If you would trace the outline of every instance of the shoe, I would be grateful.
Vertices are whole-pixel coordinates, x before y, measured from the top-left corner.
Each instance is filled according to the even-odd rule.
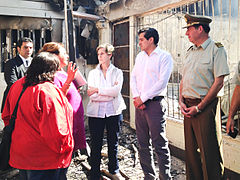
[[[125,178],[119,173],[117,173],[111,176],[113,177],[112,180],[125,180]]]

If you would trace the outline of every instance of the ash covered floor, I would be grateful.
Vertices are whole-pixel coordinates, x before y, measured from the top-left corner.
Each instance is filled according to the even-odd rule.
[[[126,179],[136,180],[144,178],[143,173],[139,162],[137,150],[138,146],[136,136],[135,130],[131,129],[127,123],[122,123],[121,133],[119,137],[119,162],[120,170],[123,176],[126,176]],[[75,154],[73,158],[67,173],[68,180],[88,180],[88,169],[89,167],[87,159],[88,159],[87,153],[81,154],[78,151],[77,155]],[[173,156],[171,156],[171,164],[172,162],[171,172],[174,180],[186,180],[185,169],[185,162]],[[103,174],[103,176],[106,180],[111,179],[111,175],[109,176],[107,169],[108,158],[107,157],[107,150],[106,139],[104,139],[103,145],[102,156],[102,163],[101,167]],[[0,180],[14,180],[19,179],[18,170],[13,170],[9,172],[0,172]],[[89,143],[90,139],[89,137],[88,128],[86,128],[87,143]],[[0,131],[1,131],[3,126],[1,124]],[[158,165],[156,161],[156,166]],[[158,168],[156,167],[157,172]]]

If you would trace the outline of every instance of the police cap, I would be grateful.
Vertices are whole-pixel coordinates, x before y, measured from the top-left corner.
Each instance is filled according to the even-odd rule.
[[[212,19],[208,17],[204,16],[199,16],[187,14],[186,13],[184,17],[187,24],[188,25],[182,28],[186,28],[191,27],[191,26],[200,24],[201,25],[209,25],[212,21]]]

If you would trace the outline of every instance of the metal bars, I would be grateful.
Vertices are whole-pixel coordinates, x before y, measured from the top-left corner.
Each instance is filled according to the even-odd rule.
[[[138,30],[144,27],[152,26],[158,30],[160,37],[158,46],[162,49],[170,52],[174,60],[174,68],[168,85],[167,102],[168,102],[167,115],[172,118],[182,119],[182,116],[180,112],[178,103],[179,93],[179,85],[181,78],[181,71],[186,50],[191,46],[185,34],[185,32],[182,28],[185,24],[183,17],[185,13],[200,15],[210,16],[213,20],[211,27],[210,35],[212,39],[223,44],[227,52],[230,69],[230,73],[229,77],[225,78],[225,83],[223,95],[221,99],[222,104],[221,105],[223,114],[228,115],[229,104],[234,85],[230,82],[237,64],[240,59],[240,53],[238,52],[240,48],[240,0],[200,0],[193,3],[190,1],[186,4],[182,5],[179,7],[174,5],[169,9],[165,9],[149,14],[145,14],[137,18],[138,22]]]

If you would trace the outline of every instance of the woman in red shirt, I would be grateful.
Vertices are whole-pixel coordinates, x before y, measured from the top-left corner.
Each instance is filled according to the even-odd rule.
[[[66,179],[67,168],[70,163],[74,144],[72,134],[72,108],[62,91],[53,84],[54,75],[59,68],[59,58],[51,53],[43,52],[33,58],[31,65],[28,69],[25,77],[15,82],[9,92],[2,115],[5,125],[9,124],[10,117],[13,112],[15,105],[23,87],[27,87],[19,102],[17,117],[15,121],[15,127],[12,134],[12,139],[9,164],[15,168],[20,169],[20,174],[23,180],[48,179],[55,180]]]

